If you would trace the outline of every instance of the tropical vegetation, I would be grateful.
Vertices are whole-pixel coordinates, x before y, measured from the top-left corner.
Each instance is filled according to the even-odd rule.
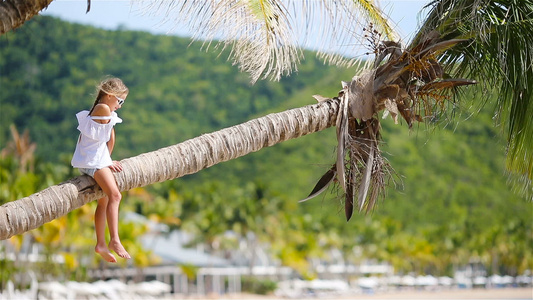
[[[330,129],[271,147],[230,162],[214,166],[199,173],[126,192],[122,212],[133,211],[195,234],[214,251],[229,250],[234,244],[224,239],[224,233],[230,230],[243,238],[252,233],[261,243],[270,245],[272,255],[309,278],[315,275],[308,258],[330,259],[328,249],[341,249],[347,261],[357,262],[366,259],[391,262],[397,271],[451,275],[455,267],[478,258],[491,273],[518,274],[533,267],[532,248],[531,204],[510,190],[504,174],[505,136],[494,126],[490,111],[478,105],[480,94],[466,94],[473,100],[461,102],[428,126],[416,124],[411,130],[388,119],[382,121],[384,142],[380,147],[398,175],[395,183],[386,190],[388,197],[369,215],[357,215],[347,224],[341,216],[343,201],[333,188],[312,201],[298,203],[311,189],[319,174],[330,168],[336,145],[335,132]],[[0,144],[3,148],[0,177],[1,203],[11,202],[77,175],[68,164],[76,137],[74,113],[91,103],[92,88],[102,74],[118,75],[132,88],[127,105],[119,114],[127,121],[118,127],[117,158],[122,158],[158,148],[272,112],[313,103],[312,94],[337,95],[340,81],[351,77],[355,71],[325,66],[318,59],[308,58],[300,65],[298,74],[276,82],[260,81],[251,86],[247,76],[216,55],[197,51],[201,46],[183,39],[124,30],[108,31],[67,23],[48,17],[37,17],[15,32],[0,38],[1,125]],[[64,253],[67,271],[53,272],[72,278],[84,277],[80,262],[85,253],[92,253],[91,206],[85,205],[67,215],[27,234],[14,236],[2,244],[3,249],[17,249],[25,241],[44,243],[48,256]],[[29,267],[3,259],[2,276],[10,277],[13,271]],[[139,248],[135,264],[141,267],[157,261]],[[144,229],[123,226],[133,235],[124,237],[134,245]]]

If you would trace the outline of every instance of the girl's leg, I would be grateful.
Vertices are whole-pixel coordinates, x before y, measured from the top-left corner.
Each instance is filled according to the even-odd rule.
[[[109,168],[104,168],[95,172],[94,178],[107,196],[108,200],[106,211],[107,223],[109,228],[110,236],[109,249],[114,250],[121,258],[132,258],[122,245],[118,233],[118,224],[119,206],[122,196],[118,188],[112,172]]]
[[[95,214],[95,227],[97,242],[97,244],[95,248],[95,252],[99,253],[106,261],[111,262],[115,262],[117,261],[113,254],[109,250],[107,246],[105,238],[106,218],[106,213],[108,201],[107,197],[102,197],[104,198],[98,199],[98,203]]]

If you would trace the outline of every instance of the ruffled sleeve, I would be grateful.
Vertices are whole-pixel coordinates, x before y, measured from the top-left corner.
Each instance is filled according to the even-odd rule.
[[[120,118],[118,116],[116,112],[112,112],[111,121],[110,123],[113,123],[113,125],[120,123],[122,123],[123,120]]]
[[[77,128],[81,133],[83,135],[93,140],[103,142],[107,142],[110,138],[111,131],[114,125],[123,122],[114,111],[112,114],[110,122],[106,124],[103,124],[93,121],[89,115],[89,111],[81,111],[76,115],[79,124]]]

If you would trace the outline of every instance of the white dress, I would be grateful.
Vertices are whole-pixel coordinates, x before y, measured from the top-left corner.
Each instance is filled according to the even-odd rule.
[[[112,130],[115,124],[123,122],[114,111],[112,115],[107,117],[89,116],[89,111],[85,110],[76,114],[79,124],[77,128],[81,133],[71,162],[72,166],[76,168],[92,168],[99,169],[113,165],[112,164],[112,160],[106,143],[110,140]],[[93,120],[103,120],[102,119],[111,121],[106,124],[102,124]]]

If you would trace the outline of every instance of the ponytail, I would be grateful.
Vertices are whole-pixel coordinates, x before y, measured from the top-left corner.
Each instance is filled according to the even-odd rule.
[[[98,94],[94,103],[89,113],[90,116],[96,106],[100,101],[101,98],[107,94],[102,90],[101,89],[98,93]]]

